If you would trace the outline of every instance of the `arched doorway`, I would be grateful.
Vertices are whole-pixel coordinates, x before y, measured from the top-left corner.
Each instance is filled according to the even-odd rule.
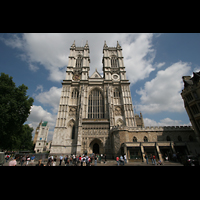
[[[99,146],[96,142],[93,146],[93,153],[98,154],[99,154]]]
[[[98,154],[103,154],[104,152],[103,144],[101,140],[97,138],[94,138],[90,143],[88,153],[91,154],[93,153]]]

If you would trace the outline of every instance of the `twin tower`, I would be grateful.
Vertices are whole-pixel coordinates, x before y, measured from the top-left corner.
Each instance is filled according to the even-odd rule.
[[[89,77],[90,65],[90,52],[88,43],[87,41],[84,47],[77,47],[74,42],[70,48],[69,60],[66,73],[66,77],[63,81],[59,107],[56,124],[54,131],[53,139],[50,154],[88,154],[88,155],[93,153],[100,154],[106,153],[109,157],[114,155],[115,144],[117,140],[113,138],[114,136],[111,130],[117,127],[126,127],[126,129],[133,127],[137,127],[136,119],[134,114],[130,90],[130,83],[127,79],[126,74],[121,47],[118,41],[116,47],[108,47],[104,41],[102,62],[103,66],[103,78],[97,70]]]

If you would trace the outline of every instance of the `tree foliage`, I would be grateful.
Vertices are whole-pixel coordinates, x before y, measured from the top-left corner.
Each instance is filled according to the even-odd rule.
[[[0,81],[0,148],[9,150],[18,149],[20,148],[23,141],[21,136],[23,135],[23,131],[28,129],[23,126],[24,123],[27,119],[30,113],[30,109],[34,101],[33,97],[28,98],[30,97],[26,94],[28,87],[23,84],[18,87],[17,88],[15,84],[12,79],[12,77],[6,74],[2,73],[1,72]]]

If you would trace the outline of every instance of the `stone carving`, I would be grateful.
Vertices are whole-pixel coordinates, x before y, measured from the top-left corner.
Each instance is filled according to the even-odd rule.
[[[120,107],[118,105],[115,109],[115,115],[118,116],[122,115],[122,111]]]
[[[124,121],[122,119],[118,119],[116,124],[118,125],[116,126],[123,126],[124,125]]]
[[[76,114],[76,107],[70,107],[69,112],[69,116],[77,115]]]

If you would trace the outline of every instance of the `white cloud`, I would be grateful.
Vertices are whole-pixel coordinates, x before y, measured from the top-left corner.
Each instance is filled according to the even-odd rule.
[[[191,67],[190,67],[189,63],[185,63],[180,61],[176,63],[175,63],[169,67],[164,70],[162,70],[158,71],[156,77],[150,81],[145,83],[144,88],[136,91],[141,96],[140,100],[141,100],[140,104],[136,106],[137,110],[141,110],[144,113],[156,113],[164,111],[175,112],[180,112],[184,111],[183,101],[181,97],[180,93],[183,87],[182,76],[187,75],[185,74],[190,74]]]
[[[169,118],[166,118],[162,119],[158,122],[157,122],[154,120],[147,118],[142,119],[144,120],[144,125],[147,126],[191,126],[191,123],[185,124],[183,124],[181,120],[173,120]]]
[[[161,62],[163,63],[155,63],[154,66],[159,69],[160,68],[165,65],[165,62]]]
[[[145,34],[109,33],[83,33],[85,34],[79,33],[62,34],[50,33],[26,33],[21,35],[14,34],[8,39],[1,38],[1,40],[5,42],[6,45],[22,50],[22,54],[19,54],[22,60],[27,62],[30,70],[36,72],[39,68],[37,64],[43,65],[45,69],[49,71],[49,80],[58,82],[62,81],[65,77],[66,66],[68,65],[68,58],[70,50],[69,49],[75,39],[76,43],[76,46],[84,46],[87,39],[89,44],[90,50],[90,56],[91,60],[90,67],[90,75],[95,71],[95,67],[100,73],[102,70],[102,52],[105,39],[108,46],[116,46],[118,40],[123,50],[124,62],[127,72],[127,77],[131,83],[134,83],[147,77],[156,68],[151,65],[155,57],[155,52],[151,43],[152,42],[153,34],[143,33]]]
[[[40,90],[42,93],[43,91],[43,86],[42,85],[38,85],[35,91]]]
[[[52,108],[53,113],[57,113],[58,112],[58,108],[60,99],[61,93],[62,88],[52,87],[51,87],[49,91],[45,92],[42,92],[38,94],[35,98],[37,100],[41,103],[45,105],[49,105],[53,107]]]

